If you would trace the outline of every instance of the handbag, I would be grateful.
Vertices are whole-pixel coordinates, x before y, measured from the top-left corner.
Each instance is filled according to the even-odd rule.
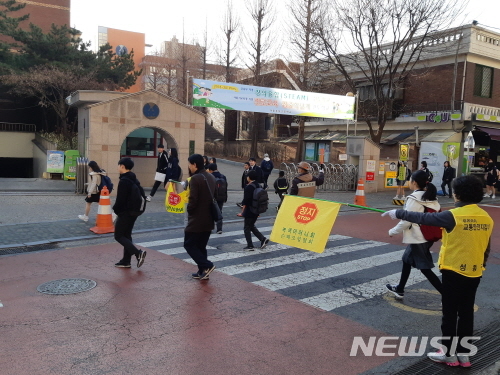
[[[156,172],[155,175],[155,181],[165,182],[166,176],[166,174],[158,172]]]
[[[221,221],[223,218],[221,211],[212,191],[205,176],[203,176],[205,180],[210,193],[210,195],[212,199],[210,206],[210,213],[214,222]]]

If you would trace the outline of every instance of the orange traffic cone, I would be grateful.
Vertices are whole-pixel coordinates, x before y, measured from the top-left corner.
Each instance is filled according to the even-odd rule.
[[[367,207],[366,202],[364,190],[364,182],[363,178],[360,178],[358,182],[357,187],[354,204]]]
[[[90,228],[91,231],[98,234],[113,233],[115,229],[113,223],[112,212],[110,204],[110,197],[109,192],[106,186],[104,186],[101,192],[96,223],[95,227]]]

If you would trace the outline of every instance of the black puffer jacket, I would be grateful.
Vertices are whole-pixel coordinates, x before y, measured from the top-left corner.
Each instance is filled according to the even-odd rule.
[[[137,179],[135,173],[130,171],[120,175],[115,203],[113,206],[113,211],[118,215],[128,214],[129,209],[129,199],[131,191],[132,185],[133,183],[140,185],[140,183]]]

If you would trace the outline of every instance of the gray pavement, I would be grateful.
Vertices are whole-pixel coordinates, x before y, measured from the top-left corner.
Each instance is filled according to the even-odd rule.
[[[88,230],[94,225],[98,204],[92,205],[89,223],[85,223],[76,218],[84,212],[84,196],[74,194],[74,182],[57,180],[34,179],[12,179],[0,178],[0,249],[69,240],[99,238],[107,235],[97,235]],[[166,212],[164,207],[165,191],[160,189],[147,207],[147,211],[136,222],[134,233],[183,226],[183,215]],[[225,220],[240,220],[235,216],[241,210],[235,205],[242,200],[241,177],[243,164],[230,161],[218,160],[219,170],[228,177],[229,197],[223,211]],[[366,195],[368,207],[383,209],[395,208],[392,204],[393,191],[385,191]],[[354,203],[355,192],[326,192],[318,190],[316,198],[349,203]],[[269,189],[270,207],[265,216],[274,216],[279,199],[274,190]],[[360,209],[342,206],[341,214],[360,211]],[[274,170],[269,179],[270,185],[278,176],[278,170]],[[441,197],[442,205],[452,205],[451,199]]]

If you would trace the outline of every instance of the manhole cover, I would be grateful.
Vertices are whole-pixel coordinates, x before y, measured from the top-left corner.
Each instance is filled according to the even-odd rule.
[[[37,289],[40,292],[46,294],[60,295],[73,294],[78,293],[90,290],[96,286],[96,282],[92,280],[86,279],[61,279],[59,280],[49,281],[38,286]]]
[[[426,291],[414,290],[409,291],[405,294],[404,301],[405,305],[415,308],[434,311],[441,311],[441,297],[438,292],[437,294]]]

